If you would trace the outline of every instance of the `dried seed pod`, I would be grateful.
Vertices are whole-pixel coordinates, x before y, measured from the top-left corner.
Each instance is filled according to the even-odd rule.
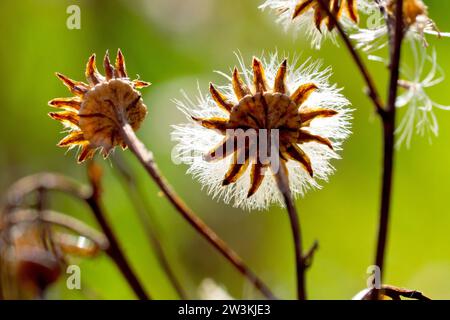
[[[78,162],[82,162],[93,157],[96,151],[100,149],[105,158],[117,146],[127,147],[118,131],[125,120],[134,130],[138,130],[147,113],[147,109],[138,90],[151,84],[140,80],[129,80],[122,51],[118,50],[115,66],[112,66],[107,52],[104,59],[105,77],[97,71],[95,53],[90,57],[86,69],[86,76],[88,83],[74,81],[58,73],[57,75],[76,97],[70,98],[59,98],[49,101],[50,106],[64,110],[64,111],[48,113],[50,117],[62,123],[70,129],[70,133],[57,144],[62,147],[80,147]]]
[[[14,260],[14,267],[19,284],[25,290],[27,290],[35,296],[39,295],[49,286],[57,281],[62,271],[61,264],[53,254],[43,249],[30,247],[30,248],[17,250]]]
[[[174,133],[175,139],[179,142],[180,160],[191,165],[190,172],[200,179],[215,196],[222,197],[227,202],[234,199],[236,206],[247,208],[264,208],[274,201],[281,201],[272,175],[279,169],[287,171],[295,194],[301,193],[311,185],[316,185],[315,178],[324,178],[330,173],[328,159],[338,157],[334,150],[339,148],[340,141],[347,136],[348,110],[342,107],[349,102],[327,83],[327,75],[318,70],[317,65],[305,63],[300,69],[289,70],[287,60],[278,63],[276,55],[267,60],[253,59],[251,68],[240,73],[236,67],[231,77],[231,83],[225,87],[210,85],[211,99],[199,99],[200,105],[178,103],[182,110],[191,115],[196,125],[177,126]]]
[[[427,7],[422,0],[403,0],[403,17],[405,28],[409,28],[411,26],[415,24],[420,17],[428,17],[428,11]],[[386,7],[389,15],[394,16],[396,11],[397,5],[397,0],[389,0]]]
[[[298,29],[299,33],[303,35],[307,35],[311,40],[312,46],[319,50],[322,40],[326,38],[331,38],[335,42],[335,36],[333,31],[336,29],[336,21],[345,26],[359,24],[359,11],[368,11],[368,8],[374,6],[373,0],[282,0],[266,0],[259,9],[271,9],[278,17],[277,21],[282,24],[286,29],[291,28]],[[330,18],[329,12],[333,15],[335,19]]]

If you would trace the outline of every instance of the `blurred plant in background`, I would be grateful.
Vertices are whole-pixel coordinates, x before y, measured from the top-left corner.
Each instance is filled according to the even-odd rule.
[[[100,251],[107,250],[109,245],[108,241],[104,236],[80,221],[67,215],[52,211],[47,208],[50,190],[57,190],[82,199],[85,192],[82,188],[61,176],[43,173],[23,178],[10,187],[6,196],[5,203],[1,210],[0,231],[0,296],[4,299],[45,298],[45,290],[59,279],[63,278],[69,265],[69,256],[89,258],[97,256]],[[74,286],[81,288],[81,282],[80,275],[76,275]],[[34,195],[35,201],[31,201]]]

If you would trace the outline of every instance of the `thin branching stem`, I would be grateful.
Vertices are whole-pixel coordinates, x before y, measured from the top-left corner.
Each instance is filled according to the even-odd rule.
[[[116,236],[109,223],[104,212],[101,202],[101,174],[100,169],[94,162],[90,162],[88,168],[88,174],[92,189],[90,196],[86,200],[102,230],[109,242],[109,246],[106,252],[116,263],[124,277],[125,277],[138,298],[141,300],[147,300],[151,299],[140,282],[135,273],[128,262]]]
[[[365,81],[367,86],[369,99],[371,99],[375,107],[377,113],[383,118],[385,114],[385,110],[381,99],[377,89],[374,81],[366,65],[360,55],[355,48],[340,23],[323,0],[318,0],[323,9],[327,14],[329,18],[335,24],[339,34],[359,70]]]
[[[166,254],[160,237],[155,226],[156,222],[153,216],[154,213],[146,199],[146,197],[139,186],[133,171],[124,159],[118,155],[115,155],[113,159],[113,164],[119,176],[120,180],[124,185],[124,189],[127,193],[136,211],[151,245],[160,264],[170,282],[180,298],[184,300],[188,298],[186,291],[183,288],[174,271]]]
[[[378,229],[378,237],[375,264],[379,267],[383,275],[389,220],[389,215],[391,204],[393,176],[395,138],[396,102],[398,91],[398,85],[401,54],[401,47],[404,34],[403,25],[403,0],[397,0],[396,5],[395,19],[389,18],[381,4],[380,9],[385,16],[389,32],[390,64],[390,76],[387,105],[383,107],[372,78],[355,48],[334,15],[330,11],[323,0],[318,0],[329,16],[335,23],[339,33],[365,80],[369,89],[369,94],[379,114],[383,124],[384,149],[383,160],[383,170],[382,183],[381,202]]]
[[[109,245],[108,241],[104,235],[77,219],[55,211],[46,209],[41,211],[39,211],[32,209],[22,209],[16,210],[7,216],[7,223],[11,225],[15,225],[22,222],[30,222],[40,220],[48,225],[56,225],[73,232],[94,242],[97,247],[101,250],[106,250]]]
[[[22,206],[27,196],[41,190],[50,191],[56,191],[73,196],[74,198],[87,203],[93,212],[107,238],[110,248],[105,251],[118,267],[122,274],[124,276],[135,293],[141,299],[149,300],[149,295],[145,293],[143,287],[132,270],[119,246],[117,241],[106,219],[98,199],[99,195],[99,190],[93,190],[90,188],[82,186],[60,174],[48,173],[41,173],[22,178],[13,185],[9,190],[6,197],[6,205],[3,210],[7,213],[11,212],[16,208]]]
[[[383,119],[384,137],[384,156],[383,177],[381,201],[377,248],[375,260],[375,265],[379,267],[383,276],[387,237],[388,231],[390,209],[391,205],[393,174],[395,138],[396,105],[401,55],[401,49],[403,37],[403,0],[397,0],[396,6],[395,19],[393,22],[388,20],[387,23],[389,27],[389,44],[391,49],[390,66],[390,81],[388,95],[388,102],[386,110],[387,114]]]
[[[233,250],[208,226],[193,212],[175,192],[160,172],[156,164],[153,159],[153,155],[137,137],[132,128],[122,114],[118,114],[119,121],[121,122],[120,132],[123,139],[131,151],[137,158],[170,202],[186,221],[215,248],[268,299],[276,299],[267,285],[253,273],[253,272]]]
[[[135,273],[128,262],[120,246],[115,234],[105,216],[102,208],[98,202],[92,198],[88,198],[87,202],[91,209],[103,232],[107,238],[110,245],[106,251],[106,252],[115,262],[123,276],[125,277],[136,295],[140,300],[147,300],[151,299],[140,282]]]

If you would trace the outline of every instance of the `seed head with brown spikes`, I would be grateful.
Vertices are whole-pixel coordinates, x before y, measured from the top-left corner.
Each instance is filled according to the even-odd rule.
[[[57,77],[66,85],[74,96],[70,98],[57,98],[50,101],[49,105],[64,111],[48,113],[50,117],[62,123],[69,129],[69,134],[57,144],[61,147],[80,147],[80,152],[78,158],[79,163],[92,158],[97,150],[101,151],[106,158],[114,148],[119,145],[125,149],[126,145],[119,133],[120,119],[125,119],[135,131],[139,128],[147,113],[147,108],[142,99],[140,92],[136,90],[150,85],[150,83],[139,80],[130,80],[127,74],[124,57],[119,48],[114,66],[111,65],[108,52],[105,56],[104,61],[105,77],[99,73],[96,66],[96,54],[91,55],[87,64],[86,71],[87,83],[72,80],[57,72]]]
[[[319,180],[326,180],[334,170],[329,160],[339,158],[338,152],[350,132],[349,127],[351,118],[348,100],[340,93],[341,89],[328,81],[331,74],[331,68],[322,69],[320,62],[315,62],[308,59],[302,64],[298,64],[298,59],[294,57],[288,65],[287,60],[279,61],[277,53],[266,57],[254,58],[251,67],[247,68],[241,57],[238,56],[240,71],[235,67],[230,76],[221,73],[229,81],[223,86],[210,85],[210,95],[204,96],[201,92],[195,101],[185,94],[185,99],[175,101],[181,111],[187,115],[189,122],[175,126],[172,136],[177,143],[174,154],[175,160],[189,165],[189,172],[202,184],[213,197],[246,209],[264,209],[273,203],[282,204],[283,200],[278,190],[274,175],[278,175],[280,169],[286,171],[293,196],[302,195],[308,190],[319,186]]]
[[[80,258],[94,257],[101,249],[98,245],[86,237],[61,229],[61,226],[39,220],[39,213],[26,209],[4,213],[0,220],[0,277],[5,281],[0,288],[0,295],[7,299],[38,298],[45,289],[59,279],[67,265],[66,257],[73,256]]]
[[[204,127],[224,134],[223,142],[208,153],[205,158],[211,160],[230,155],[226,150],[230,140],[238,138],[235,134],[227,134],[239,129],[245,130],[254,129],[257,135],[257,144],[267,137],[259,135],[260,129],[273,130],[279,130],[279,152],[281,168],[286,170],[286,162],[290,160],[298,162],[308,173],[312,177],[314,173],[310,159],[300,145],[307,142],[315,142],[333,149],[331,141],[324,137],[310,133],[307,129],[311,122],[316,118],[336,116],[337,111],[331,109],[319,108],[314,109],[302,108],[303,104],[314,91],[318,89],[316,83],[307,83],[300,86],[290,93],[285,83],[287,72],[287,60],[284,60],[278,70],[273,86],[268,85],[260,59],[254,58],[252,67],[253,71],[253,82],[250,87],[242,80],[239,71],[235,68],[232,75],[232,84],[238,103],[234,104],[229,100],[211,84],[210,89],[211,96],[219,107],[229,114],[229,118],[193,118]],[[263,181],[266,171],[272,164],[261,161],[259,151],[252,155],[250,141],[246,140],[244,144],[235,143],[232,151],[234,159],[222,182],[224,186],[235,183],[251,164],[251,184],[248,193],[248,197],[254,195]],[[243,157],[243,161],[239,161],[239,157]]]
[[[426,17],[428,20],[428,7],[424,4],[422,0],[403,0],[403,14],[404,26],[407,28],[416,23],[418,17]],[[388,0],[386,8],[389,15],[394,17],[396,12],[397,4],[397,0]]]
[[[341,16],[344,9],[348,16],[354,23],[358,23],[359,18],[358,14],[357,5],[357,0],[304,0],[300,0],[296,6],[293,14],[292,19],[295,19],[307,11],[311,9],[314,11],[314,20],[317,30],[321,31],[321,26],[323,22],[326,22],[327,27],[329,31],[333,30],[336,26],[333,19],[330,19],[326,11],[322,6],[320,2],[321,1],[326,5],[331,13],[335,16],[338,22]]]

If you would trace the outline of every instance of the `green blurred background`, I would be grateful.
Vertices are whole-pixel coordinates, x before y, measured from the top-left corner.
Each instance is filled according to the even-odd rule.
[[[171,151],[175,144],[170,140],[171,125],[184,122],[184,117],[171,100],[181,97],[180,88],[195,96],[197,83],[206,91],[208,82],[221,80],[212,70],[228,70],[237,63],[233,51],[240,50],[248,62],[253,55],[263,52],[302,53],[303,57],[319,58],[334,69],[332,80],[342,87],[355,108],[352,137],[345,143],[342,160],[334,162],[337,172],[320,191],[311,192],[297,202],[301,217],[305,245],[310,246],[315,239],[319,240],[320,248],[308,273],[308,289],[310,297],[316,299],[348,299],[366,286],[366,268],[372,263],[374,256],[380,191],[381,136],[380,123],[362,89],[363,83],[346,50],[327,43],[319,52],[311,50],[307,40],[294,37],[275,24],[271,14],[257,10],[260,0],[91,0],[77,1],[55,0],[0,1],[0,68],[2,75],[0,88],[1,114],[0,139],[0,190],[2,194],[13,181],[25,175],[43,171],[61,172],[85,183],[86,177],[85,166],[76,164],[74,153],[55,147],[62,136],[60,124],[47,117],[49,99],[70,95],[53,74],[56,70],[78,80],[83,80],[86,60],[94,51],[101,57],[108,48],[113,53],[120,47],[125,55],[130,76],[137,74],[154,85],[142,92],[150,113],[138,134],[153,152],[160,167],[170,182],[193,209],[228,242],[269,285],[280,298],[295,298],[293,245],[287,216],[283,210],[273,207],[270,211],[248,213],[211,200],[198,183],[185,173],[187,166],[172,164]],[[385,282],[422,291],[433,298],[450,298],[450,217],[448,204],[450,185],[450,112],[437,111],[441,134],[430,143],[426,138],[415,137],[411,148],[399,150],[396,163],[393,207],[388,248]],[[125,155],[140,177],[140,183],[161,226],[162,239],[178,277],[194,299],[201,280],[208,277],[223,285],[235,298],[259,298],[257,292],[174,211],[128,151]],[[109,218],[129,258],[149,292],[157,299],[177,298],[159,265],[110,161],[105,161],[104,200]],[[82,267],[83,291],[68,291],[63,281],[51,289],[48,298],[77,298],[126,299],[135,297],[115,267],[105,255],[93,260],[72,260]],[[52,199],[52,207],[95,225],[93,218],[85,207],[66,197],[57,196]],[[430,15],[442,30],[450,30],[450,1],[429,0]],[[444,70],[449,70],[450,39],[430,39],[431,45],[436,45],[439,61]],[[68,30],[66,7],[75,3],[81,7],[81,30]],[[450,92],[445,82],[428,92],[440,104],[450,104]],[[369,63],[381,91],[385,91],[387,72],[379,64]]]

